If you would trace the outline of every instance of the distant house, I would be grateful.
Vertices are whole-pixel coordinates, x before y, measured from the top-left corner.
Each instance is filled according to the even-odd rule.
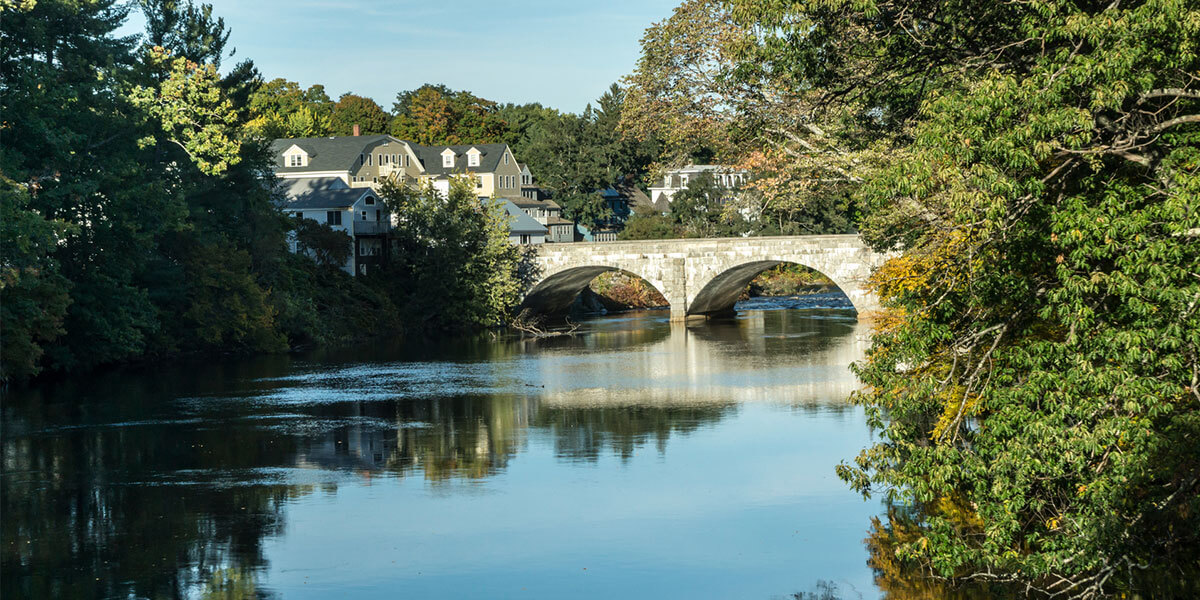
[[[577,225],[577,239],[584,241],[612,241],[616,240],[625,223],[638,209],[653,210],[664,213],[669,208],[669,204],[660,209],[655,207],[645,193],[635,186],[627,183],[622,183],[599,191],[603,199],[610,216],[601,222],[586,226],[582,224]]]
[[[423,182],[445,177],[472,177],[478,197],[521,198],[521,169],[507,144],[488,144],[445,146],[422,146],[406,142],[420,159],[421,171],[415,176]]]
[[[561,207],[550,199],[534,200],[526,198],[511,201],[514,205],[548,229],[546,241],[553,243],[565,243],[575,241],[575,222],[561,218]]]
[[[548,228],[543,225],[520,209],[513,201],[505,200],[503,206],[510,219],[509,229],[510,233],[510,241],[515,244],[527,245],[532,244],[541,244],[546,242]]]
[[[310,219],[346,233],[352,238],[353,250],[343,269],[351,274],[365,274],[371,264],[378,264],[384,260],[386,250],[385,235],[390,228],[390,216],[372,188],[352,188],[338,177],[313,177],[309,178],[288,178],[280,181],[280,209],[289,216]],[[289,240],[292,252],[304,252],[294,237]]]
[[[523,180],[532,181],[532,175],[520,165],[507,144],[486,144],[443,146],[424,146],[387,135],[276,139],[271,146],[275,159],[273,167],[281,189],[281,209],[292,214],[330,224],[347,232],[354,240],[354,256],[344,269],[352,273],[366,273],[371,263],[386,261],[389,250],[388,238],[393,224],[376,191],[379,185],[389,180],[399,184],[430,185],[447,194],[451,178],[469,178],[479,198],[522,199]],[[545,240],[547,227],[531,220],[536,227],[524,222],[514,224],[511,238],[516,243],[533,243]]]
[[[661,185],[650,187],[650,201],[654,207],[666,206],[669,210],[669,205],[675,193],[687,187],[690,181],[704,173],[710,173],[717,184],[726,189],[734,190],[742,186],[749,178],[749,171],[718,165],[689,165],[682,168],[668,171],[664,174],[663,180]]]

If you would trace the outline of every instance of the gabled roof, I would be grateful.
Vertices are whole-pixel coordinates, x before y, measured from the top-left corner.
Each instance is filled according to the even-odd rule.
[[[389,135],[371,135],[367,136],[348,136],[305,138],[287,138],[274,140],[270,145],[273,156],[278,157],[294,145],[298,146],[308,154],[308,165],[303,167],[293,167],[281,166],[281,161],[276,161],[274,168],[277,173],[295,173],[315,171],[348,171],[353,169],[361,154],[365,153],[367,149],[385,141],[403,143],[404,141]]]
[[[426,174],[433,175],[470,171],[477,173],[484,173],[493,172],[501,165],[499,164],[508,144],[483,144],[422,146],[410,143],[410,146],[420,159],[424,167]],[[481,153],[479,166],[468,166],[466,152],[472,148],[477,148]],[[442,154],[447,148],[455,152],[454,167],[443,167]]]
[[[336,177],[303,177],[299,178],[287,178],[277,180],[277,190],[286,198],[295,198],[312,192],[336,189],[345,189],[351,187],[340,178]]]
[[[647,195],[635,186],[627,184],[620,184],[605,189],[600,192],[607,199],[615,199],[619,198],[625,200],[631,210],[639,208],[643,208],[654,211],[663,212],[669,210],[669,204],[665,201],[661,201],[662,206],[654,204]]]
[[[378,196],[371,188],[349,188],[340,178],[298,178],[280,180],[280,186],[284,197],[280,207],[284,210],[337,210],[349,208],[366,196]]]
[[[521,234],[544,235],[548,232],[547,228],[525,213],[510,201],[505,200],[503,205],[505,210],[510,217],[509,230],[511,234]]]

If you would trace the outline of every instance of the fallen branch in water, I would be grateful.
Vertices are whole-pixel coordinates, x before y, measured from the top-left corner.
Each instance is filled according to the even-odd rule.
[[[540,316],[532,316],[527,309],[519,315],[510,323],[510,327],[523,333],[522,338],[526,335],[537,338],[541,338],[565,336],[573,336],[580,327],[579,323],[574,323],[567,319],[566,323],[571,327],[567,330],[553,331],[545,330],[540,327],[542,320]]]

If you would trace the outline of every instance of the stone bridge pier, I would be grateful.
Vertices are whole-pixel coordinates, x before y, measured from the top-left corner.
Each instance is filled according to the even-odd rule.
[[[811,268],[827,276],[844,292],[860,315],[877,308],[877,301],[866,287],[867,278],[889,257],[869,249],[858,235],[821,235],[812,236],[663,240],[540,245],[537,259],[540,269],[539,281],[526,293],[522,306],[538,313],[557,314],[565,312],[578,294],[597,276],[604,272],[619,270],[640,277],[658,290],[671,305],[671,320],[683,320],[689,317],[730,313],[746,285],[761,272],[782,263],[794,263]]]

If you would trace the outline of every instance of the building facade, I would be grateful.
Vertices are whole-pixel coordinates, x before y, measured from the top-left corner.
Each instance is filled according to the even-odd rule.
[[[710,174],[718,185],[729,190],[736,190],[749,180],[749,171],[720,165],[689,165],[679,169],[674,169],[666,172],[660,185],[650,187],[650,203],[656,207],[664,206],[668,208],[674,194],[686,188],[691,180],[705,173]]]
[[[374,264],[387,260],[392,219],[379,197],[378,186],[388,181],[401,185],[428,185],[448,195],[451,178],[469,179],[478,197],[503,199],[510,218],[510,239],[515,243],[543,243],[551,229],[512,204],[512,200],[522,200],[524,181],[532,182],[532,175],[518,163],[507,144],[424,146],[387,135],[360,136],[278,139],[271,146],[275,159],[273,167],[279,186],[279,208],[290,216],[315,220],[347,233],[355,246],[351,258],[343,268],[351,274],[365,274]],[[293,251],[304,251],[296,245],[293,239]]]

